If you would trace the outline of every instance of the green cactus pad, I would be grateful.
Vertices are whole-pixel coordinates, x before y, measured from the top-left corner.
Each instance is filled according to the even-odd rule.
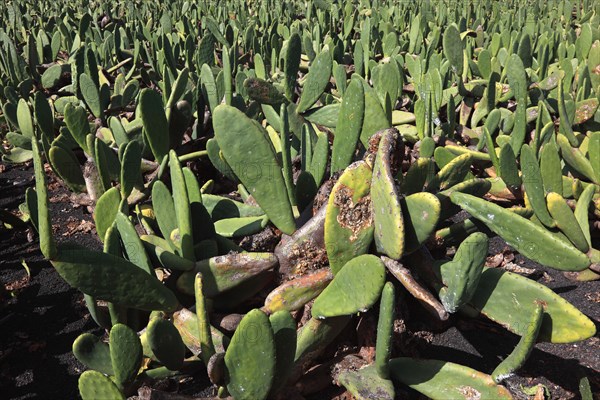
[[[169,153],[169,163],[172,187],[173,187],[173,201],[181,245],[181,256],[192,261],[195,261],[192,221],[191,208],[188,196],[188,192],[183,171],[175,151],[171,150]]]
[[[112,380],[101,373],[97,371],[85,371],[79,376],[78,386],[80,394],[83,400],[104,400],[108,399],[115,400],[125,400],[125,396],[112,381]]]
[[[506,75],[511,89],[515,96],[517,103],[517,107],[514,116],[514,125],[510,137],[510,144],[516,158],[519,154],[526,135],[526,126],[527,90],[527,75],[521,58],[516,54],[512,54],[508,60],[506,67]]]
[[[34,167],[35,185],[37,197],[37,216],[40,247],[42,253],[46,259],[54,260],[57,255],[57,250],[52,231],[52,225],[49,210],[49,203],[47,191],[46,176],[44,169],[44,165],[41,159],[41,155],[37,141],[34,137],[32,140],[32,150]]]
[[[404,218],[405,228],[405,254],[411,253],[418,249],[433,233],[440,218],[441,208],[440,202],[434,194],[423,192],[409,195],[401,200],[402,210]]]
[[[284,387],[287,382],[289,376],[292,371],[296,349],[297,332],[296,331],[296,323],[291,314],[287,311],[276,311],[269,319],[273,332],[276,350],[276,356],[275,377],[274,375],[271,391],[271,395],[275,394]]]
[[[137,141],[132,141],[127,144],[124,151],[121,163],[120,181],[121,185],[121,195],[125,200],[129,195],[133,188],[141,179],[141,170],[140,170],[142,155],[142,149]]]
[[[381,137],[374,165],[371,189],[371,195],[373,203],[374,237],[374,241],[378,252],[385,254],[394,259],[401,259],[405,243],[404,236],[404,226],[401,206],[394,178],[392,174],[392,158],[396,152],[403,155],[403,146],[397,130],[394,128],[384,131]]]
[[[93,251],[73,245],[61,245],[58,250],[58,255],[52,263],[59,273],[70,285],[99,300],[104,300],[121,305],[150,311],[154,310],[173,311],[177,308],[178,302],[174,294],[155,278],[142,270],[134,264],[121,258],[105,253]]]
[[[323,268],[312,273],[301,276],[284,283],[275,289],[267,296],[263,310],[268,313],[273,313],[280,310],[295,311],[301,309],[303,306],[316,297],[326,288],[333,278],[331,271],[327,268]]]
[[[508,188],[512,191],[518,190],[521,184],[521,180],[515,155],[510,143],[505,143],[501,148],[499,156],[499,169],[498,174],[505,183]]]
[[[184,308],[183,308],[173,314],[173,325],[177,328],[186,347],[196,356],[201,356],[201,349],[202,349],[199,332],[199,322],[196,314]],[[223,353],[228,345],[230,339],[217,329],[211,326],[210,327],[212,338],[212,342],[217,353]]]
[[[71,190],[77,193],[82,193],[86,191],[86,186],[83,174],[78,161],[75,155],[71,150],[67,150],[59,146],[51,146],[48,155],[49,160],[55,170],[60,177],[67,185]]]
[[[533,312],[525,333],[521,338],[519,342],[511,354],[500,363],[494,370],[491,375],[494,380],[498,383],[510,376],[517,370],[523,366],[534,347],[543,321],[544,308],[541,303],[536,302]]]
[[[471,154],[465,153],[455,158],[443,167],[428,184],[427,191],[432,192],[447,189],[463,181],[470,171],[470,167],[473,159]]]
[[[196,273],[201,273],[203,277],[203,290],[205,295],[209,297],[213,297],[244,282],[261,273],[272,269],[276,267],[278,262],[276,257],[270,253],[239,253],[215,257],[197,262],[194,270],[183,273],[177,282],[177,287],[185,293],[193,294],[193,283]]]
[[[42,133],[50,140],[54,138],[54,117],[52,108],[49,103],[42,91],[35,92],[34,101],[34,113],[37,124]]]
[[[550,215],[547,208],[543,184],[542,175],[537,159],[534,152],[526,143],[521,150],[521,164],[523,185],[529,201],[536,216],[544,226],[551,228],[557,225]]]
[[[115,217],[115,222],[121,238],[123,242],[125,252],[129,261],[137,266],[144,271],[153,276],[154,276],[154,271],[144,247],[133,224],[123,212],[118,211]]]
[[[149,345],[155,357],[168,369],[174,371],[178,370],[182,367],[184,360],[186,348],[176,327],[169,321],[155,316],[149,323],[146,332]]]
[[[402,180],[401,187],[401,192],[406,195],[410,195],[422,191],[425,184],[428,178],[430,171],[433,171],[434,163],[431,159],[419,158],[409,167],[409,169]]]
[[[76,340],[73,343],[72,350],[75,357],[88,368],[109,375],[114,375],[111,359],[109,345],[101,340],[99,337],[89,333],[85,333],[78,336]]]
[[[540,153],[540,168],[544,189],[546,193],[551,192],[555,192],[563,196],[563,182],[561,161],[557,147],[552,141],[543,146]]]
[[[451,195],[451,200],[476,218],[485,223],[487,227],[500,236],[523,255],[542,264],[556,269],[570,271],[580,271],[587,268],[591,262],[586,255],[573,246],[559,239],[548,231],[532,222],[495,204],[464,193],[456,192]]]
[[[235,331],[225,355],[225,364],[227,369],[226,386],[228,391],[234,398],[254,400],[266,398],[271,388],[276,371],[276,346],[273,332],[268,317],[261,311],[255,309],[246,314]]]
[[[588,217],[588,211],[594,195],[596,189],[594,185],[588,185],[583,191],[579,197],[577,201],[576,207],[574,213],[576,219],[581,229],[589,247],[593,246],[592,245],[590,231],[590,225]]]
[[[556,140],[556,141],[560,148],[562,157],[567,164],[577,172],[589,180],[597,184],[600,184],[600,177],[597,177],[593,166],[590,161],[583,154],[579,148],[571,147],[567,138],[563,135],[558,134]]]
[[[488,239],[486,235],[482,233],[474,233],[462,242],[452,260],[441,265],[441,271],[442,281],[446,287],[441,289],[440,294],[440,299],[446,310],[451,313],[456,312],[459,308],[470,300],[477,288],[486,259],[488,252]]]
[[[295,231],[296,226],[281,168],[268,137],[262,128],[247,117],[240,111],[230,106],[220,105],[214,110],[213,123],[216,137],[227,162],[240,180],[269,217],[276,227],[286,234],[291,234]]]
[[[162,234],[165,239],[169,240],[171,232],[177,228],[177,221],[173,199],[171,193],[165,184],[161,180],[154,183],[152,190],[152,202],[154,214],[158,225]]]
[[[164,239],[156,236],[146,235],[142,235],[140,238],[146,250],[150,254],[156,257],[156,258],[163,267],[170,269],[182,271],[191,271],[195,266],[194,262],[179,256],[171,251],[170,243]]]
[[[355,371],[353,370],[344,370],[340,372],[337,378],[338,383],[345,387],[356,400],[367,400],[371,399],[386,400],[391,400],[395,399],[395,391],[392,381],[381,377],[378,373],[374,365],[370,365]]]
[[[64,121],[72,137],[83,150],[90,156],[92,149],[88,149],[86,138],[89,133],[90,135],[90,127],[87,118],[86,110],[82,107],[74,106],[70,103],[68,103],[64,111]]]
[[[103,193],[101,197],[97,201],[96,207],[94,211],[94,220],[99,238],[103,241],[107,230],[113,223],[118,212],[121,201],[121,197],[118,188],[114,187]]]
[[[194,286],[195,296],[195,301],[198,325],[198,336],[200,344],[201,356],[203,361],[208,368],[210,358],[215,354],[215,349],[212,340],[211,328],[203,291],[203,285],[202,276],[199,272],[195,278]]]
[[[490,376],[465,366],[445,361],[407,358],[402,357],[390,360],[390,370],[394,381],[404,384],[432,399],[471,399],[475,398],[488,399],[512,399],[510,392],[502,386],[496,384]]]
[[[597,176],[600,180],[600,132],[595,132],[589,135],[589,139],[588,150],[588,157],[591,164],[594,170],[596,178]]]
[[[211,216],[212,220],[216,222],[222,219],[230,218],[249,217],[258,217],[264,215],[264,211],[259,207],[253,206],[224,197],[210,194],[203,194],[202,196],[204,205]]]
[[[158,92],[150,89],[145,89],[140,92],[138,109],[143,123],[145,136],[148,143],[157,162],[161,163],[163,158],[168,154],[169,148],[169,128],[162,101],[161,96]]]
[[[333,188],[328,201],[324,230],[325,243],[331,271],[335,274],[341,269],[343,265],[355,256],[366,253],[373,239],[373,223],[370,190],[372,175],[371,167],[363,160],[350,165],[341,176]]]
[[[538,340],[556,343],[569,343],[587,339],[595,334],[596,330],[594,323],[577,309],[546,286],[516,274],[493,268],[484,268],[479,285],[469,303],[487,317],[503,326],[512,332],[522,336],[526,334],[537,302],[542,303],[546,309]],[[512,310],[508,314],[506,310]]]
[[[463,70],[463,45],[457,26],[453,24],[448,26],[444,32],[443,41],[443,48],[444,54],[459,77],[462,76]]]
[[[297,334],[297,339],[296,352],[294,360],[295,364],[295,369],[303,373],[306,368],[340,333],[346,326],[352,317],[347,316],[340,316],[321,320],[314,318],[309,319],[300,329]]]
[[[227,238],[234,238],[247,236],[255,234],[263,230],[267,225],[269,221],[268,216],[262,215],[264,216],[257,216],[234,218],[221,219],[214,224],[216,233]]]
[[[286,97],[290,100],[292,100],[298,74],[302,48],[302,42],[298,33],[293,33],[287,41],[285,48],[285,60],[284,64],[285,82],[285,89]]]
[[[94,116],[97,118],[103,118],[103,109],[100,98],[100,93],[98,88],[96,84],[87,74],[83,73],[79,77],[80,90],[84,100]]]
[[[382,261],[375,256],[366,254],[356,257],[346,263],[338,272],[332,281],[316,299],[312,308],[312,315],[317,318],[324,318],[355,314],[359,312],[365,312],[378,300],[385,281],[385,267]]]
[[[380,305],[377,329],[375,369],[379,378],[385,380],[389,380],[389,372],[388,363],[391,355],[392,347],[392,339],[394,327],[395,313],[395,303],[396,299],[394,286],[391,282],[387,282],[384,286],[382,291]]]
[[[369,138],[373,136],[377,132],[391,127],[390,119],[379,100],[376,91],[361,77],[354,78],[362,82],[365,95],[365,106],[364,114],[360,136],[360,140],[365,147],[368,147]]]
[[[573,212],[563,197],[557,193],[551,192],[547,196],[547,204],[549,212],[552,217],[556,222],[556,225],[581,252],[586,253],[589,249],[589,244]]]
[[[460,211],[460,207],[453,204],[450,199],[451,194],[456,191],[473,195],[481,198],[484,195],[490,190],[492,185],[488,180],[479,178],[466,180],[443,191],[436,193],[436,196],[440,203],[440,215],[439,220],[443,221],[454,216]]]
[[[110,331],[109,337],[110,357],[111,357],[115,380],[119,387],[123,387],[134,380],[137,375],[142,363],[143,354],[141,342],[135,331],[123,324],[115,324]]]
[[[31,111],[27,102],[25,99],[19,99],[17,110],[17,121],[22,135],[30,139],[35,137],[35,133],[32,115],[31,116]]]
[[[339,113],[338,120],[335,131],[335,135],[333,143],[331,161],[331,172],[332,174],[346,168],[352,161],[357,143],[361,133],[365,109],[365,96],[362,82],[356,76],[350,83],[344,95]]]
[[[326,88],[329,82],[332,71],[332,63],[331,52],[326,48],[313,60],[309,73],[307,74],[299,104],[298,103],[297,113],[303,113],[316,103]]]

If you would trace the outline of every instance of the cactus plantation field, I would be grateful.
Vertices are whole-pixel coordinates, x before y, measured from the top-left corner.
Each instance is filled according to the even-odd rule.
[[[175,400],[214,398],[251,399],[597,399],[600,392],[600,140],[600,3],[593,0],[544,0],[488,2],[467,0],[375,0],[89,1],[7,0],[0,5],[0,398],[14,399],[106,399]]]

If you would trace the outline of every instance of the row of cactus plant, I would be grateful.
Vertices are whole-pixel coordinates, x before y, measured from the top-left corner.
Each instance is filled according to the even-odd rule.
[[[8,22],[0,40],[7,51],[0,64],[4,121],[8,124],[6,162],[34,162],[37,189],[26,193],[26,210],[39,235],[42,253],[70,285],[82,291],[93,319],[109,332],[108,343],[84,333],[73,345],[75,356],[90,369],[80,376],[79,387],[83,399],[126,397],[145,381],[173,375],[206,373],[221,395],[237,398],[275,398],[304,378],[326,348],[361,314],[378,314],[375,364],[354,355],[344,358],[333,380],[358,398],[393,398],[398,387],[407,386],[433,398],[462,397],[465,387],[482,397],[512,397],[501,382],[523,365],[536,342],[570,343],[594,336],[596,327],[589,318],[542,284],[513,273],[485,266],[489,234],[497,234],[525,257],[581,280],[599,278],[600,255],[594,235],[600,212],[600,114],[598,110],[600,37],[598,7],[586,0],[573,14],[569,1],[537,2],[517,9],[514,2],[471,4],[463,9],[448,1],[435,10],[426,2],[406,3],[365,1],[343,5],[327,1],[278,3],[265,0],[250,4],[173,2],[167,7],[145,2],[139,9],[119,4],[117,13],[106,5],[65,11],[46,1],[37,5],[12,3],[0,17]],[[446,361],[392,357],[394,310],[398,287],[403,287],[436,319],[446,321],[451,313],[473,318],[484,316],[523,338],[516,348],[490,375]],[[103,252],[55,241],[52,234],[43,159],[70,190],[88,199]],[[238,239],[262,232],[269,226],[282,236],[272,252],[245,252]],[[214,325],[216,313],[242,310],[245,314],[228,333]],[[219,175],[206,182],[199,181],[194,169],[206,157]],[[452,260],[435,260],[427,249],[459,245]],[[234,199],[215,188],[222,182],[238,189]],[[462,222],[451,221],[461,209],[471,216]],[[311,317],[298,323],[300,312]]]

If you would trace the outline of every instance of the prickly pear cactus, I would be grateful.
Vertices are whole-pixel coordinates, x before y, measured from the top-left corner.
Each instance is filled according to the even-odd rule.
[[[265,399],[270,391],[276,371],[276,345],[273,330],[267,316],[261,311],[255,309],[246,314],[236,329],[225,355],[225,365],[227,369],[226,387],[229,393],[237,399]]]
[[[373,239],[374,228],[372,214],[372,199],[370,190],[371,186],[372,172],[371,166],[366,161],[358,161],[347,168],[334,186],[329,197],[324,230],[325,242],[331,270],[335,274],[351,259],[366,252]]]

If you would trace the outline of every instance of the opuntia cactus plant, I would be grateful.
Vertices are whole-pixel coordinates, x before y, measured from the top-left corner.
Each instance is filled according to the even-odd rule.
[[[1,221],[12,226],[31,223],[37,232],[42,253],[66,282],[81,291],[93,319],[108,333],[108,342],[96,335],[82,334],[73,343],[73,354],[87,369],[78,380],[83,399],[127,398],[142,385],[165,377],[206,374],[220,397],[261,399],[310,394],[317,382],[334,382],[356,398],[396,398],[411,388],[431,398],[511,398],[514,387],[501,384],[525,365],[535,342],[572,343],[595,336],[594,322],[548,287],[518,274],[486,266],[490,238],[497,235],[524,257],[578,280],[599,279],[600,149],[598,7],[586,0],[573,10],[569,2],[546,2],[522,9],[511,2],[434,8],[427,2],[250,2],[142,4],[136,9],[115,2],[65,11],[55,2],[13,2],[0,12],[0,81],[2,160],[9,163],[33,162],[36,188],[27,190],[22,218],[2,212]],[[416,358],[396,343],[402,309],[413,300],[443,330],[462,318],[487,318],[522,338],[515,349],[494,370],[482,371],[446,361]],[[91,214],[103,251],[95,251],[55,238],[49,209],[50,171]]]

